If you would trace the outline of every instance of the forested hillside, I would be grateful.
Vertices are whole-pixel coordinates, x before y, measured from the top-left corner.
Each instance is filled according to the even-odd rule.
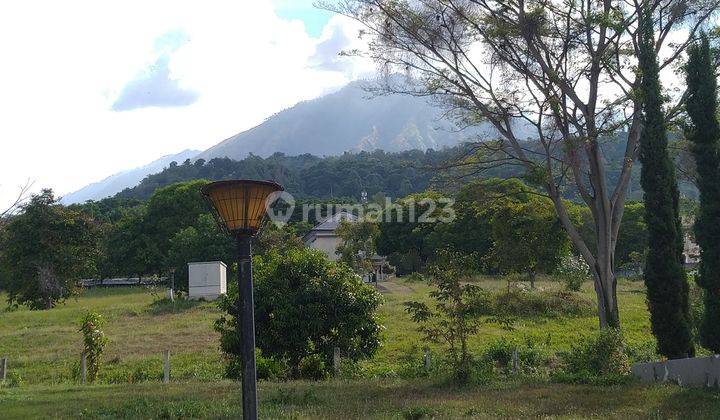
[[[439,150],[429,149],[425,151],[413,150],[391,153],[378,150],[371,152],[347,153],[339,156],[319,157],[308,154],[289,156],[282,153],[276,153],[266,158],[252,155],[238,161],[226,158],[187,160],[181,163],[174,162],[162,172],[148,176],[137,186],[123,191],[116,195],[115,199],[128,199],[147,200],[156,189],[173,183],[199,179],[215,180],[230,179],[272,179],[280,183],[298,199],[318,199],[347,198],[358,199],[363,190],[370,196],[379,193],[395,198],[426,190],[434,184],[442,188],[449,188],[447,181],[452,181],[451,171],[443,171],[444,179],[438,177],[439,171],[433,169],[453,160],[463,152],[465,145]],[[625,141],[621,140],[607,140],[603,148],[609,181],[614,184],[622,166]],[[470,177],[494,177],[505,178],[524,175],[523,168],[516,166],[505,166],[475,174]],[[629,199],[636,200],[642,197],[638,174],[640,168],[636,166],[630,188]],[[683,195],[694,196],[695,192],[691,186],[681,185]],[[568,198],[573,198],[572,188],[565,192]]]
[[[366,152],[321,158],[308,154],[297,156],[287,156],[279,152],[267,158],[252,155],[239,161],[219,157],[206,162],[200,158],[194,162],[187,160],[180,164],[174,163],[160,173],[146,177],[138,186],[118,193],[118,198],[148,199],[157,188],[174,183],[196,179],[218,180],[238,178],[259,179],[272,179],[284,185],[285,189],[300,199],[358,198],[363,190],[370,195],[382,193],[393,198],[424,190],[430,186],[435,174],[431,169],[456,155],[460,149],[452,148],[441,151],[429,150],[425,152],[416,150],[394,153],[387,153],[382,151]]]

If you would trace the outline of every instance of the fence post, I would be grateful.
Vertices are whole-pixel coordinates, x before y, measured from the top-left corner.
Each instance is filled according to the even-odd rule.
[[[163,383],[167,384],[170,380],[170,351],[169,349],[164,351],[164,370]]]
[[[340,373],[341,362],[340,349],[337,347],[334,348],[333,357],[333,364],[334,372],[336,376]]]
[[[431,367],[431,360],[432,362],[430,349],[427,345],[425,348],[424,346],[424,367],[427,373],[429,371]]]
[[[86,384],[87,378],[87,359],[85,351],[84,350],[81,354],[81,382],[83,385]]]
[[[0,360],[0,381],[5,381],[7,376],[7,355]]]
[[[518,372],[519,362],[519,356],[517,348],[514,348],[512,352],[512,373],[515,374]]]

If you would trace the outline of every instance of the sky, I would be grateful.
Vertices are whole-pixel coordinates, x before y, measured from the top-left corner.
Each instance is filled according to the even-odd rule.
[[[311,99],[338,88],[352,80],[373,74],[373,64],[356,58],[338,57],[340,51],[358,46],[358,26],[349,19],[313,7],[313,0],[195,1],[172,0],[134,1],[26,0],[0,3],[0,196],[0,212],[14,197],[19,186],[31,180],[34,192],[49,186],[59,197],[119,171],[141,166],[162,156],[188,149],[204,150],[233,135],[257,125],[266,118],[301,101]]]

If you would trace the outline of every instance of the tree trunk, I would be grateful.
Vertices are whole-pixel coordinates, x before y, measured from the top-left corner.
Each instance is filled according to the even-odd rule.
[[[533,269],[532,268],[529,272],[529,276],[531,289],[535,290],[536,271]]]
[[[598,305],[598,310],[599,324],[601,329],[612,328],[620,328],[619,314],[617,302],[617,281],[613,270],[602,270],[596,265],[590,269],[593,275],[594,283]]]
[[[597,199],[590,203],[595,223],[596,241],[596,250],[595,254],[590,250],[573,223],[563,203],[559,193],[556,189],[550,186],[546,189],[555,205],[560,220],[571,241],[588,265],[593,276],[597,300],[599,324],[601,329],[612,328],[619,328],[620,324],[617,300],[617,282],[614,271],[614,259],[616,240],[616,231],[623,211],[615,212],[612,205],[606,200]],[[622,206],[622,202],[614,204]]]

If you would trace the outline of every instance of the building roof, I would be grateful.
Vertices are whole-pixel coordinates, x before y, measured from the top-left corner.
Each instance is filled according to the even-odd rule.
[[[341,221],[346,220],[352,222],[356,222],[358,217],[348,212],[342,211],[324,219],[314,227],[311,231],[335,231],[339,225]]]

